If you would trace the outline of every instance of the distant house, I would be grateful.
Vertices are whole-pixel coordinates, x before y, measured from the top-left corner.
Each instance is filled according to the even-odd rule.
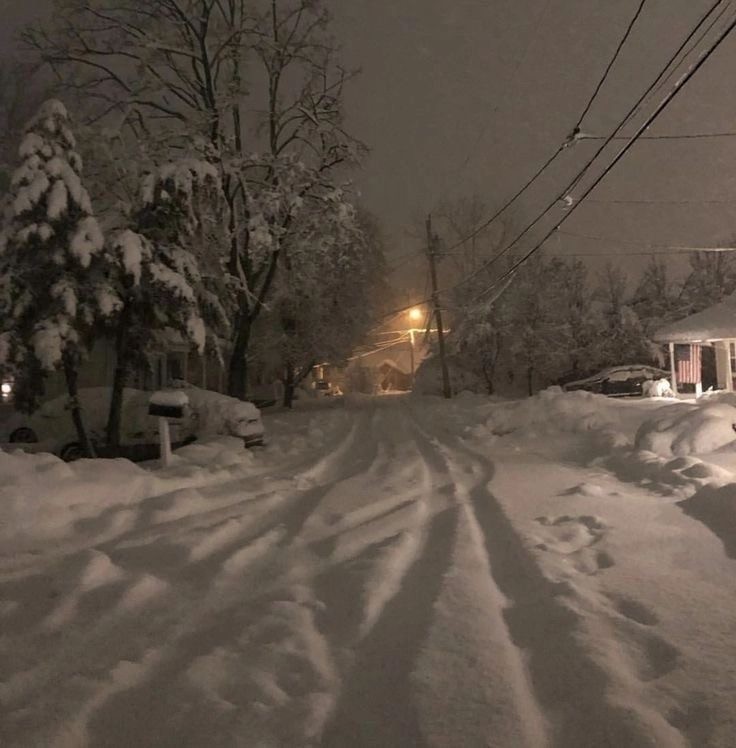
[[[736,294],[704,310],[662,327],[656,331],[653,337],[656,342],[669,344],[670,366],[673,388],[676,392],[686,383],[694,384],[696,395],[701,392],[705,383],[727,391],[735,391],[734,378],[736,374]],[[707,382],[706,365],[709,359],[715,362],[715,381]]]
[[[394,340],[384,338],[381,333],[377,334],[371,345],[367,346],[368,350],[356,353],[351,359],[346,372],[346,381],[350,389],[366,392],[407,391],[412,389],[415,373],[422,361],[429,355],[430,345],[417,330],[392,331],[397,336]]]

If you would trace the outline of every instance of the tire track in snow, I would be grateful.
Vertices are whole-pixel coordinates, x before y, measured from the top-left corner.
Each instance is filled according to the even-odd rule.
[[[338,701],[337,709],[322,738],[321,745],[327,748],[344,748],[348,746],[414,746],[423,744],[419,721],[412,695],[412,675],[415,663],[431,622],[433,606],[439,594],[442,580],[450,565],[452,547],[458,511],[450,507],[435,515],[430,521],[421,551],[403,577],[399,590],[384,606],[375,624],[358,648],[355,660],[344,681],[345,685]]]
[[[485,547],[491,578],[508,602],[503,615],[511,639],[524,654],[531,687],[537,702],[547,716],[551,727],[550,744],[562,748],[571,748],[667,745],[678,746],[685,744],[682,734],[665,721],[661,715],[646,707],[636,708],[617,699],[613,693],[611,676],[583,646],[581,619],[566,602],[572,591],[567,583],[556,583],[546,578],[488,486],[494,474],[492,462],[469,448],[454,436],[446,436],[442,448],[465,465],[458,475],[464,474],[471,508]]]
[[[411,412],[412,424],[425,457],[451,479],[459,511],[458,526],[453,555],[453,573],[445,580],[435,615],[435,625],[426,656],[429,678],[438,671],[446,674],[441,687],[446,692],[444,713],[439,716],[433,707],[441,697],[437,692],[438,683],[430,682],[425,689],[427,705],[425,720],[435,737],[434,745],[457,746],[488,744],[491,735],[497,748],[535,748],[546,745],[546,723],[528,680],[524,660],[513,643],[502,616],[507,601],[496,585],[491,573],[482,530],[476,519],[466,482],[472,468],[458,466],[454,452],[448,449],[421,424],[415,413]],[[467,666],[463,654],[469,646],[476,654],[472,667]],[[456,641],[463,642],[458,653]]]
[[[413,700],[413,678],[414,668],[432,619],[432,613],[444,576],[450,568],[452,546],[457,522],[456,509],[450,506],[434,512],[433,470],[423,458],[404,421],[393,409],[379,406],[375,408],[384,440],[388,445],[389,469],[400,460],[419,460],[420,499],[407,517],[412,523],[394,533],[377,533],[372,544],[365,541],[359,559],[368,567],[367,578],[361,591],[351,573],[353,561],[340,563],[322,579],[322,598],[328,601],[321,625],[335,643],[344,643],[349,654],[343,657],[343,689],[339,695],[336,708],[321,738],[320,746],[339,748],[349,745],[364,746],[410,746],[423,744],[419,718]],[[405,455],[407,440],[411,445],[411,456]],[[382,513],[373,518],[380,528]]]

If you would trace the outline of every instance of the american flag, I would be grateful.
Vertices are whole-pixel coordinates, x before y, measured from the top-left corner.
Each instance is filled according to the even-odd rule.
[[[696,383],[701,382],[701,346],[698,344],[689,344],[685,345],[677,345],[675,350],[676,372],[677,381],[680,383]]]

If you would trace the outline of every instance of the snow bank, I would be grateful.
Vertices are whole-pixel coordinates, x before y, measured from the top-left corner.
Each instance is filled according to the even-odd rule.
[[[691,497],[679,503],[684,511],[702,522],[721,540],[728,556],[736,559],[736,483],[730,483],[723,486],[705,486]]]
[[[48,453],[32,454],[16,450],[12,452],[0,452],[0,537],[5,548],[26,537],[50,538],[61,536],[72,531],[75,522],[98,513],[104,507],[131,501],[155,493],[156,478],[140,467],[124,459],[108,460],[82,460],[69,464]]]
[[[243,448],[243,440],[230,437],[213,437],[176,450],[171,468],[167,470],[151,470],[124,459],[84,459],[69,464],[49,453],[30,453],[19,450],[0,452],[0,545],[7,552],[31,549],[41,542],[72,537],[80,531],[80,523],[96,521],[100,526],[96,529],[104,533],[106,523],[96,520],[107,510],[115,508],[119,511],[110,514],[121,522],[134,521],[137,506],[142,500],[183,489],[208,485],[239,475],[246,477],[253,471],[254,455]]]
[[[643,423],[636,434],[635,447],[664,456],[681,456],[695,454],[707,454],[733,442],[736,438],[736,405],[707,399],[700,403],[684,406],[686,411],[665,407]]]
[[[488,421],[487,426],[493,434],[500,435],[522,432],[528,435],[550,435],[556,432],[582,432],[595,431],[607,436],[611,446],[620,446],[629,442],[621,432],[621,405],[607,397],[579,390],[567,393],[558,387],[551,387],[530,398],[508,402],[495,407]]]

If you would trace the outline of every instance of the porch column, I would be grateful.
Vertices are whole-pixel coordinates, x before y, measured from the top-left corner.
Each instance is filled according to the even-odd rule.
[[[674,393],[676,396],[678,393],[678,389],[676,375],[675,359],[674,348],[674,343],[670,341],[669,346],[670,369],[671,379],[671,386]]]
[[[726,352],[725,350],[725,361],[726,383],[726,390],[729,392],[733,391],[733,374],[731,362],[731,347],[734,342],[730,340],[725,343]]]

